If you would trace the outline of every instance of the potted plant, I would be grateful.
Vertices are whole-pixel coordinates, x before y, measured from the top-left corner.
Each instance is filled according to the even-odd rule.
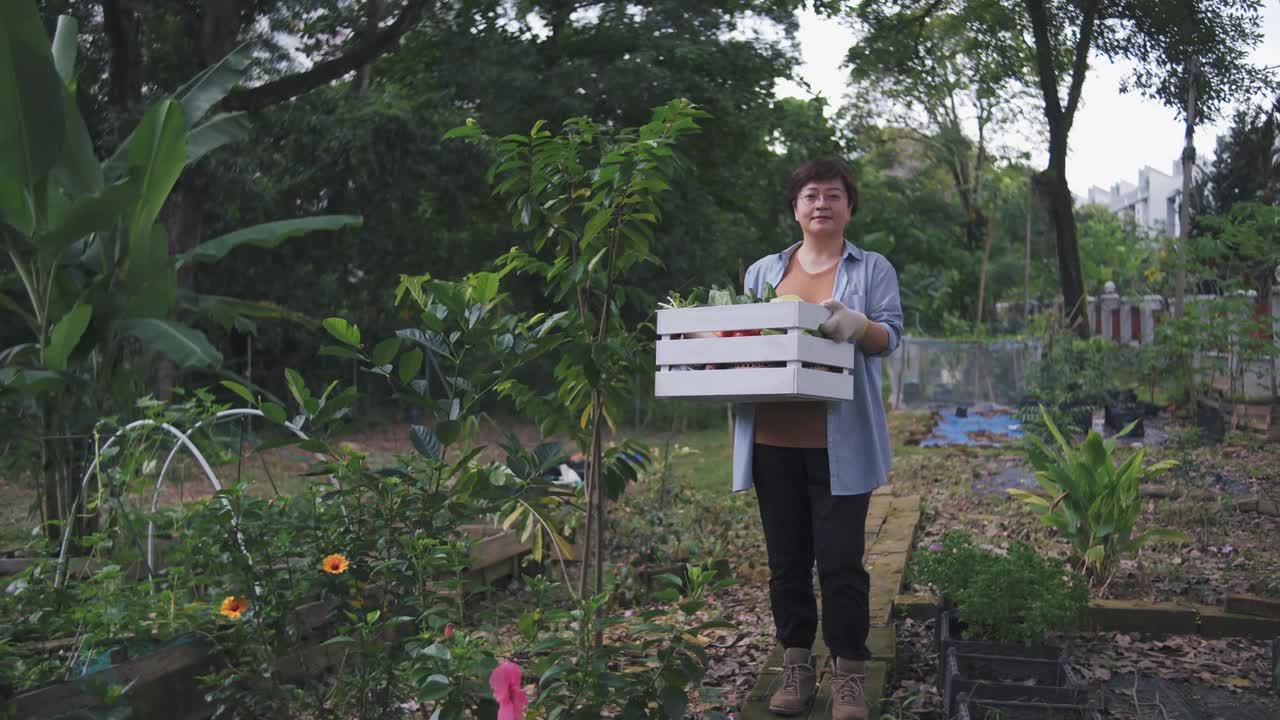
[[[1088,598],[1084,578],[1065,570],[1061,561],[1044,556],[1024,542],[1014,541],[1007,549],[980,547],[963,531],[950,531],[913,559],[912,574],[916,583],[932,585],[941,600],[937,629],[939,656],[938,683],[948,718],[959,694],[1061,701],[1064,692],[1073,697],[1078,693],[1065,687],[1072,685],[1064,663],[1062,648],[1045,643],[1049,636],[1071,631],[1079,625]]]

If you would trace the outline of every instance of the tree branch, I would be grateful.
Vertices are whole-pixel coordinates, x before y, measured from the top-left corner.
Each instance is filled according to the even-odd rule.
[[[1074,117],[1081,93],[1084,79],[1087,73],[1089,52],[1091,48],[1093,32],[1099,9],[1097,0],[1089,0],[1083,10],[1083,17],[1074,53],[1070,88],[1068,96],[1068,103],[1065,113],[1065,124],[1069,127]]]
[[[346,53],[330,60],[318,63],[308,70],[286,76],[257,87],[232,94],[223,101],[222,108],[228,110],[255,111],[296,97],[335,80],[371,62],[388,49],[416,24],[429,0],[408,0],[398,16],[389,26],[374,34],[367,35]]]
[[[1062,114],[1062,108],[1058,90],[1058,79],[1053,57],[1053,48],[1049,33],[1049,20],[1044,0],[1024,0],[1024,5],[1031,21],[1036,53],[1037,74],[1045,106],[1045,114],[1050,128],[1051,136],[1055,133]]]

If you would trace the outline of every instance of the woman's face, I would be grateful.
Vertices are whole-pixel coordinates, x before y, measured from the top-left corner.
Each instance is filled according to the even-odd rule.
[[[849,199],[842,182],[838,179],[811,182],[802,187],[796,198],[794,209],[795,219],[806,236],[842,236],[844,229],[851,217]]]

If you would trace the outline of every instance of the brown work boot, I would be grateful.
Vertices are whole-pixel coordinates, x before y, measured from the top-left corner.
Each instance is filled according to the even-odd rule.
[[[865,694],[865,681],[866,675],[865,662],[836,658],[835,669],[831,682],[832,704],[832,720],[866,720],[869,714]]]
[[[780,687],[771,698],[769,708],[773,713],[788,716],[801,714],[808,710],[815,696],[817,676],[812,653],[808,648],[787,648],[784,653],[784,664]]]

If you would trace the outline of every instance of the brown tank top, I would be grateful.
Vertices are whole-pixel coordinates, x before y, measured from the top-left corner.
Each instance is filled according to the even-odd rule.
[[[756,408],[755,443],[771,446],[799,448],[827,448],[827,404],[822,401],[799,401],[795,402],[773,402],[757,403]],[[797,295],[807,302],[820,303],[832,297],[838,261],[819,273],[809,273],[798,263],[798,250],[792,256],[781,280],[776,289],[778,295]]]

